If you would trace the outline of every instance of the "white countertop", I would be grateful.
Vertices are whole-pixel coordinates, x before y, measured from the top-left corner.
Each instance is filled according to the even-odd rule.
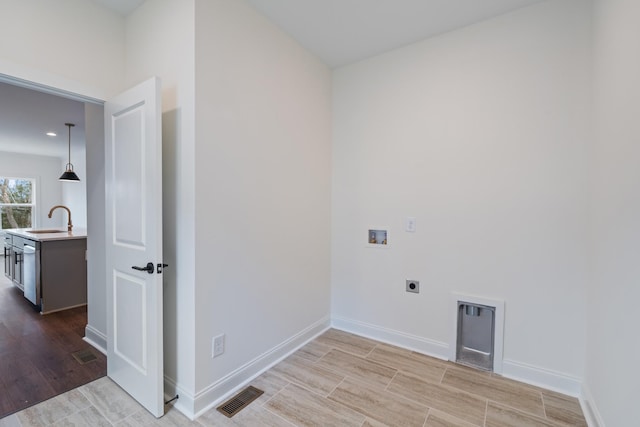
[[[26,229],[7,229],[3,232],[17,236],[40,242],[47,241],[63,240],[82,239],[87,237],[87,230],[82,228],[73,228],[72,232],[67,232],[65,228],[48,228],[42,230],[51,230],[55,229],[64,231],[60,232],[48,233],[31,233],[32,229],[36,231],[39,229],[25,228]]]

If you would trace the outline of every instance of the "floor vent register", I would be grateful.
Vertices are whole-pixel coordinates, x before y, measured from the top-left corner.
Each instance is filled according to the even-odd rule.
[[[72,353],[72,355],[80,364],[84,364],[97,360],[97,358],[90,349],[87,349],[78,351]]]
[[[232,398],[217,408],[217,410],[226,416],[230,418],[237,414],[240,411],[264,393],[263,391],[252,386],[249,386]]]

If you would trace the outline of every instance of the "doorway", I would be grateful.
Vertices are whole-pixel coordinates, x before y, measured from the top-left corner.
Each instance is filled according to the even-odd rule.
[[[60,204],[66,205],[72,210],[74,227],[101,229],[100,218],[103,214],[103,204],[91,209],[90,199],[104,199],[104,182],[93,178],[103,170],[103,138],[94,136],[103,134],[103,111],[102,106],[13,85],[0,79],[0,120],[8,120],[0,128],[0,168],[0,175],[19,176],[36,176],[36,204],[32,228],[65,226],[67,218],[56,212],[50,221],[46,216],[52,206]],[[87,255],[89,306],[41,316],[4,276],[0,275],[0,354],[3,358],[0,378],[0,417],[76,387],[106,374],[106,357],[100,352],[106,352],[106,328],[99,322],[107,309],[99,304],[91,304],[91,300],[105,302],[99,287],[104,279],[93,261]],[[81,183],[59,183],[58,178],[68,160],[68,143],[71,144],[71,160]],[[104,240],[98,232],[95,237],[88,239],[89,250],[86,254],[95,253],[100,260],[100,250],[92,251],[93,247],[103,245]],[[75,125],[68,141],[66,122],[73,122]],[[26,111],[25,102],[35,100],[36,106]],[[90,221],[93,225],[86,223],[91,211],[99,213]],[[57,132],[57,137],[52,138],[45,135],[49,131]],[[91,147],[89,143],[91,136],[99,141]],[[25,362],[13,367],[9,360]],[[81,364],[73,354],[86,362]],[[94,360],[88,361],[82,351],[86,357],[95,356]]]
[[[87,321],[84,340],[104,353],[111,355],[123,349],[117,345],[136,341],[127,333],[131,331],[141,332],[147,339],[139,348],[143,348],[144,364],[155,368],[141,371],[147,382],[153,385],[152,391],[136,382],[120,387],[135,397],[138,389],[153,397],[155,407],[149,411],[159,417],[163,409],[162,319],[163,305],[161,280],[153,280],[155,291],[146,293],[150,298],[139,298],[141,311],[131,307],[118,313],[107,304],[112,296],[121,297],[121,301],[129,302],[124,293],[114,291],[116,283],[112,280],[114,271],[121,277],[121,269],[128,271],[128,267],[121,267],[117,272],[109,261],[107,241],[113,246],[122,243],[121,238],[127,239],[127,234],[122,235],[121,230],[140,236],[154,236],[154,252],[145,253],[147,258],[154,259],[158,266],[157,279],[161,279],[160,275],[164,268],[162,253],[162,223],[160,214],[162,210],[161,125],[161,91],[160,80],[156,77],[147,80],[113,98],[106,106],[115,107],[121,99],[137,98],[129,108],[111,115],[108,129],[105,123],[106,113],[105,102],[88,96],[0,74],[0,81],[83,102],[85,111],[85,125],[87,180],[87,275],[88,279],[87,296]],[[117,170],[107,165],[108,155],[116,154],[119,164],[124,165],[123,159],[145,159],[146,157],[114,153],[111,149],[106,151],[106,141],[120,141],[117,145],[125,148],[136,138],[141,139],[136,143],[137,151],[153,155],[154,161],[145,166],[145,161],[141,165],[145,173],[135,173],[130,177],[145,176],[139,183],[150,184],[135,194],[151,194],[138,216],[141,221],[134,221],[134,227],[114,228],[116,239],[111,236],[107,239],[107,219],[113,221],[115,213],[120,212],[118,218],[125,219],[131,217],[126,209],[127,203],[120,203],[120,211],[113,205],[107,212],[106,183],[107,171]],[[118,329],[115,314],[123,315],[140,312],[148,313],[136,326]],[[128,189],[137,184],[129,180],[128,174],[117,173],[119,184],[114,188],[114,182],[109,183],[110,188]],[[106,130],[113,131],[115,126],[120,137],[115,140],[107,135]],[[112,362],[118,358],[109,356],[107,371],[112,379]],[[112,123],[114,118],[118,122],[122,121],[125,125],[119,128]],[[158,214],[151,218],[145,217],[144,212],[154,212]],[[135,398],[149,409],[144,402],[143,395]],[[107,265],[111,265],[109,282],[107,278]],[[129,194],[110,191],[110,195]],[[116,329],[121,332],[117,338],[114,334]],[[139,229],[143,224],[148,225],[147,229]],[[140,286],[144,281],[134,279]]]

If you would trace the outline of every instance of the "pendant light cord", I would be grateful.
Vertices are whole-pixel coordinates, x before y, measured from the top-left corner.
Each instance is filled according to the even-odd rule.
[[[70,148],[71,140],[70,135],[71,131],[71,127],[74,127],[75,125],[76,124],[69,123],[65,123],[65,124],[68,128],[68,166],[71,166],[71,170],[73,170],[73,165],[71,164],[70,155],[71,150]]]

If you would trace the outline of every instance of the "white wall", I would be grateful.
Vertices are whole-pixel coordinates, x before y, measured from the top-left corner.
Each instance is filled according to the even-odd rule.
[[[203,394],[195,406],[197,410],[219,398],[241,380],[265,367],[328,325],[330,297],[330,113],[331,77],[328,68],[242,0],[198,0],[196,4],[196,204],[195,208],[196,226],[196,390]],[[226,352],[216,360],[211,358],[212,337],[225,333]]]
[[[87,292],[88,302],[88,324],[85,329],[85,338],[94,345],[100,347],[105,353],[107,348],[106,275],[105,255],[106,247],[105,203],[104,118],[104,108],[100,105],[86,103],[85,107],[86,149],[86,167],[87,173],[84,180],[86,189],[87,229],[87,260],[88,288]]]
[[[175,390],[181,397],[177,404],[186,414],[195,415],[253,372],[244,372],[222,385],[220,379],[265,353],[284,354],[273,349],[321,320],[326,326],[329,312],[329,226],[330,74],[326,68],[249,7],[238,1],[176,2],[167,0],[146,3],[127,19],[127,85],[132,85],[154,74],[163,79],[164,233],[165,260],[171,267],[165,271],[165,370],[168,394]],[[220,333],[226,333],[226,353],[218,359],[211,360],[211,337]]]
[[[0,28],[0,73],[100,99],[106,99],[121,91],[124,75],[124,21],[121,16],[92,2],[84,0],[0,0],[0,14],[3,18]]]
[[[640,299],[638,280],[640,276],[640,190],[640,122],[638,118],[638,102],[640,98],[640,25],[640,2],[626,0],[596,0],[594,11],[595,45],[596,139],[592,153],[592,175],[591,280],[588,297],[588,330],[587,365],[584,391],[599,426],[625,426],[637,423],[637,404],[640,399],[639,377],[640,343],[637,338],[637,303]]]
[[[196,331],[194,306],[195,302],[195,158],[194,150],[195,142],[195,99],[194,43],[195,7],[193,0],[155,0],[144,4],[127,18],[126,83],[130,87],[155,75],[162,79],[163,196],[163,230],[164,260],[169,266],[164,272],[164,355],[166,388],[166,394],[176,393],[180,395],[178,406],[187,414],[193,413],[193,406],[196,372],[194,368]]]
[[[0,176],[28,178],[34,178],[36,181],[36,212],[34,228],[62,227],[66,225],[66,212],[64,218],[60,215],[54,214],[50,220],[47,216],[48,212],[51,207],[60,203],[62,195],[62,183],[57,179],[61,173],[60,164],[60,158],[54,157],[22,154],[7,152],[0,152]]]
[[[589,137],[590,77],[589,2],[574,1],[546,2],[335,70],[333,97],[332,279],[332,314],[340,326],[446,357],[451,327],[451,291],[506,300],[503,373],[577,394],[584,365],[587,198],[586,177],[586,143]],[[388,249],[366,248],[367,227],[386,225],[391,232]],[[405,293],[405,279],[420,280],[421,291],[419,295]],[[417,233],[404,232],[404,218],[417,217]]]

